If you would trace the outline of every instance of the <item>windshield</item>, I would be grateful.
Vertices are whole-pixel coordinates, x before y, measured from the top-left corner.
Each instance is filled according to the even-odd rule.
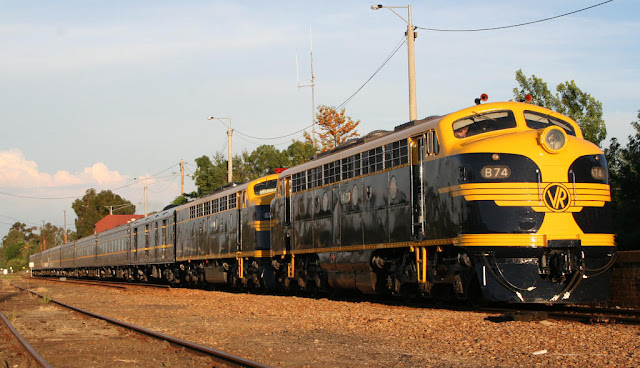
[[[478,114],[460,119],[454,122],[452,126],[453,128],[455,137],[460,139],[488,132],[516,127],[516,123],[513,112],[509,110],[510,111],[499,111],[482,114]]]
[[[275,192],[277,180],[268,180],[270,181],[263,182],[255,185],[254,188],[255,195],[259,195],[258,196],[267,194]]]
[[[549,126],[554,125],[558,126],[565,130],[567,134],[574,136],[576,135],[574,129],[570,123],[560,119],[549,116],[549,115],[531,111],[525,111],[524,116],[528,127],[534,129],[543,129]]]

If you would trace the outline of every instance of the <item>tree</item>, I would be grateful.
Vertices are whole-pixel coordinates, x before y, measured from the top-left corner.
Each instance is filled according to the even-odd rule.
[[[108,190],[98,193],[92,188],[87,190],[82,199],[76,199],[72,205],[77,217],[75,222],[77,238],[81,238],[90,235],[94,233],[94,225],[105,216],[109,214],[110,209],[108,207],[113,206],[113,210],[114,214],[135,214],[135,206],[131,202]]]
[[[354,138],[359,136],[355,128],[359,125],[360,121],[353,121],[350,116],[345,116],[345,110],[344,108],[339,112],[333,107],[323,105],[318,107],[318,112],[316,115],[316,123],[320,129],[318,135],[323,152],[335,148],[349,139]]]
[[[617,248],[621,250],[629,250],[640,249],[640,245],[637,240],[640,236],[640,229],[637,225],[640,221],[640,188],[638,184],[640,180],[640,110],[638,116],[639,121],[630,123],[635,130],[635,135],[630,135],[626,147],[622,148],[616,137],[611,140],[609,148],[605,150],[609,170],[612,199],[613,220]]]
[[[317,154],[317,150],[311,141],[306,141],[304,142],[295,140],[284,152],[284,153],[288,160],[288,164],[284,167],[293,167],[304,163],[310,160],[313,156]]]
[[[606,137],[606,128],[605,123],[602,117],[602,103],[580,89],[573,80],[562,83],[556,87],[557,93],[553,95],[543,80],[533,75],[528,79],[521,70],[516,71],[516,78],[519,88],[512,89],[516,100],[523,100],[525,95],[528,94],[532,96],[534,104],[556,111],[570,117],[577,122],[580,127],[585,138],[599,146]]]
[[[195,160],[197,167],[193,177],[197,190],[197,197],[201,197],[212,193],[214,190],[227,183],[227,161],[219,151],[213,157],[213,161],[207,156],[201,156]]]
[[[274,173],[275,168],[282,168],[288,166],[289,161],[285,153],[280,151],[271,145],[261,145],[249,154],[247,151],[243,152],[243,163],[245,174],[245,181],[253,180]]]
[[[29,256],[34,253],[40,250],[41,239],[37,227],[27,228],[25,223],[16,222],[10,229],[8,233],[2,238],[2,247],[0,250],[0,265],[4,268],[12,267],[15,271],[27,266]]]
[[[288,148],[282,151],[271,145],[261,145],[251,152],[245,150],[241,156],[233,156],[233,180],[237,182],[247,182],[274,173],[276,168],[284,168],[296,166],[309,160],[318,152],[311,142],[303,142],[294,140]],[[221,153],[216,153],[212,160],[207,155],[196,159],[197,168],[193,177],[197,188],[196,192],[176,197],[171,204],[185,204],[190,199],[198,198],[209,194],[227,183],[227,162]]]

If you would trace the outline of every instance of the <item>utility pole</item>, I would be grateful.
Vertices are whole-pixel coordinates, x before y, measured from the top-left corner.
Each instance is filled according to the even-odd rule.
[[[43,224],[41,230],[42,241],[41,244],[41,251],[47,250],[46,249],[46,245],[45,228],[45,223],[43,219]]]
[[[184,197],[184,161],[182,158],[180,162],[181,180],[181,196]]]
[[[66,210],[63,210],[64,216],[64,242],[66,243],[68,242],[68,238],[66,222]]]
[[[414,27],[412,23],[411,5],[408,5],[407,39],[408,53],[408,67],[409,89],[410,120],[413,121],[417,119],[416,87],[415,66],[415,55],[414,44],[415,38]]]
[[[312,37],[311,26],[310,29],[310,62],[311,66],[310,70],[311,74],[310,83],[309,85],[301,85],[299,79],[297,54],[296,57],[296,65],[298,81],[297,85],[299,89],[305,87],[311,87],[312,107],[311,112],[312,110],[312,139],[314,147],[316,146],[315,119],[315,81],[316,79],[314,74],[313,63],[313,50]]]
[[[417,119],[416,87],[415,74],[415,53],[414,49],[415,33],[414,27],[412,23],[412,16],[411,5],[405,6],[384,6],[380,4],[376,5],[372,5],[370,9],[375,10],[386,8],[388,9],[404,21],[407,25],[407,30],[405,35],[407,40],[408,54],[408,67],[409,89],[410,122]],[[408,20],[406,20],[395,11],[394,8],[408,8]]]
[[[228,128],[227,132],[228,138],[228,183],[232,183],[232,172],[233,168],[232,159],[233,161],[232,154],[232,133],[233,131],[231,127],[231,118],[229,117],[215,117],[211,116],[206,119],[211,120],[216,119],[222,122],[221,120],[223,119],[227,119],[228,121]]]
[[[148,187],[149,186],[145,185],[144,190],[144,208],[145,216],[146,218],[148,213],[147,208],[147,197]]]

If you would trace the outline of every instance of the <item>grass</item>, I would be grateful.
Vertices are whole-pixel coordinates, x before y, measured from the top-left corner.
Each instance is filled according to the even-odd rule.
[[[45,292],[40,300],[40,302],[43,304],[47,304],[51,302],[51,297],[47,296],[47,295]]]

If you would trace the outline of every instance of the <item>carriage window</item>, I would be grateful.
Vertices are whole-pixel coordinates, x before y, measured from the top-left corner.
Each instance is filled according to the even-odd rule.
[[[204,203],[204,215],[206,216],[210,215],[211,211],[210,210],[210,201],[209,203],[208,201]]]
[[[236,208],[237,198],[237,193],[235,193],[230,195],[229,196],[229,209],[232,209]]]
[[[340,174],[340,161],[334,161],[336,162],[331,162],[324,165],[324,185],[334,183],[339,180]]]
[[[322,185],[322,166],[321,166],[307,170],[307,188],[310,189],[316,187],[318,187]]]
[[[460,139],[488,132],[516,127],[516,122],[512,111],[498,111],[481,114],[477,114],[460,119],[454,122],[452,126],[455,137]]]
[[[576,135],[574,130],[571,124],[565,121],[548,115],[535,112],[531,111],[525,111],[524,116],[528,127],[534,129],[543,129],[549,126],[554,125],[558,126],[565,130],[567,134],[574,136]]]
[[[407,139],[402,140],[385,145],[385,168],[390,168],[399,166],[408,163],[408,158]]]
[[[227,209],[227,204],[228,198],[225,196],[219,199],[220,203],[220,212],[228,210]]]
[[[439,152],[439,143],[437,135],[435,131],[436,130],[431,130],[427,132],[426,137],[426,145],[425,150],[426,150],[425,154],[426,156],[437,155]]]
[[[357,154],[353,156],[353,163],[354,177],[357,177],[361,175],[361,155],[359,154]]]
[[[198,204],[196,208],[196,216],[198,217],[202,217],[203,215],[203,204]]]
[[[214,214],[218,212],[218,199],[215,199],[211,201],[211,213]]]
[[[305,171],[293,174],[292,178],[293,186],[293,192],[299,192],[305,190],[307,185]],[[271,192],[266,190],[272,190],[270,187],[265,186],[272,181],[269,182],[257,184],[254,188],[257,195],[270,193]],[[271,186],[271,184],[268,184],[268,186]]]
[[[354,174],[353,167],[353,156],[350,156],[343,159],[342,160],[342,178],[343,180],[352,178]]]
[[[277,180],[273,179],[275,180],[271,180],[257,184],[254,187],[254,191],[256,195],[263,195],[273,193],[275,193]],[[301,176],[299,175],[304,175],[304,171],[300,173],[294,174],[294,185],[295,187],[296,179],[296,175]],[[302,179],[302,184],[304,184],[304,179]],[[299,185],[301,180],[299,178]]]
[[[195,212],[196,214],[195,207],[196,206],[191,206],[189,210],[190,211],[189,214],[189,218],[191,219],[195,218]]]
[[[381,171],[383,168],[383,154],[382,147],[378,147],[362,153],[362,166],[363,174],[368,174],[373,173],[377,171]]]

